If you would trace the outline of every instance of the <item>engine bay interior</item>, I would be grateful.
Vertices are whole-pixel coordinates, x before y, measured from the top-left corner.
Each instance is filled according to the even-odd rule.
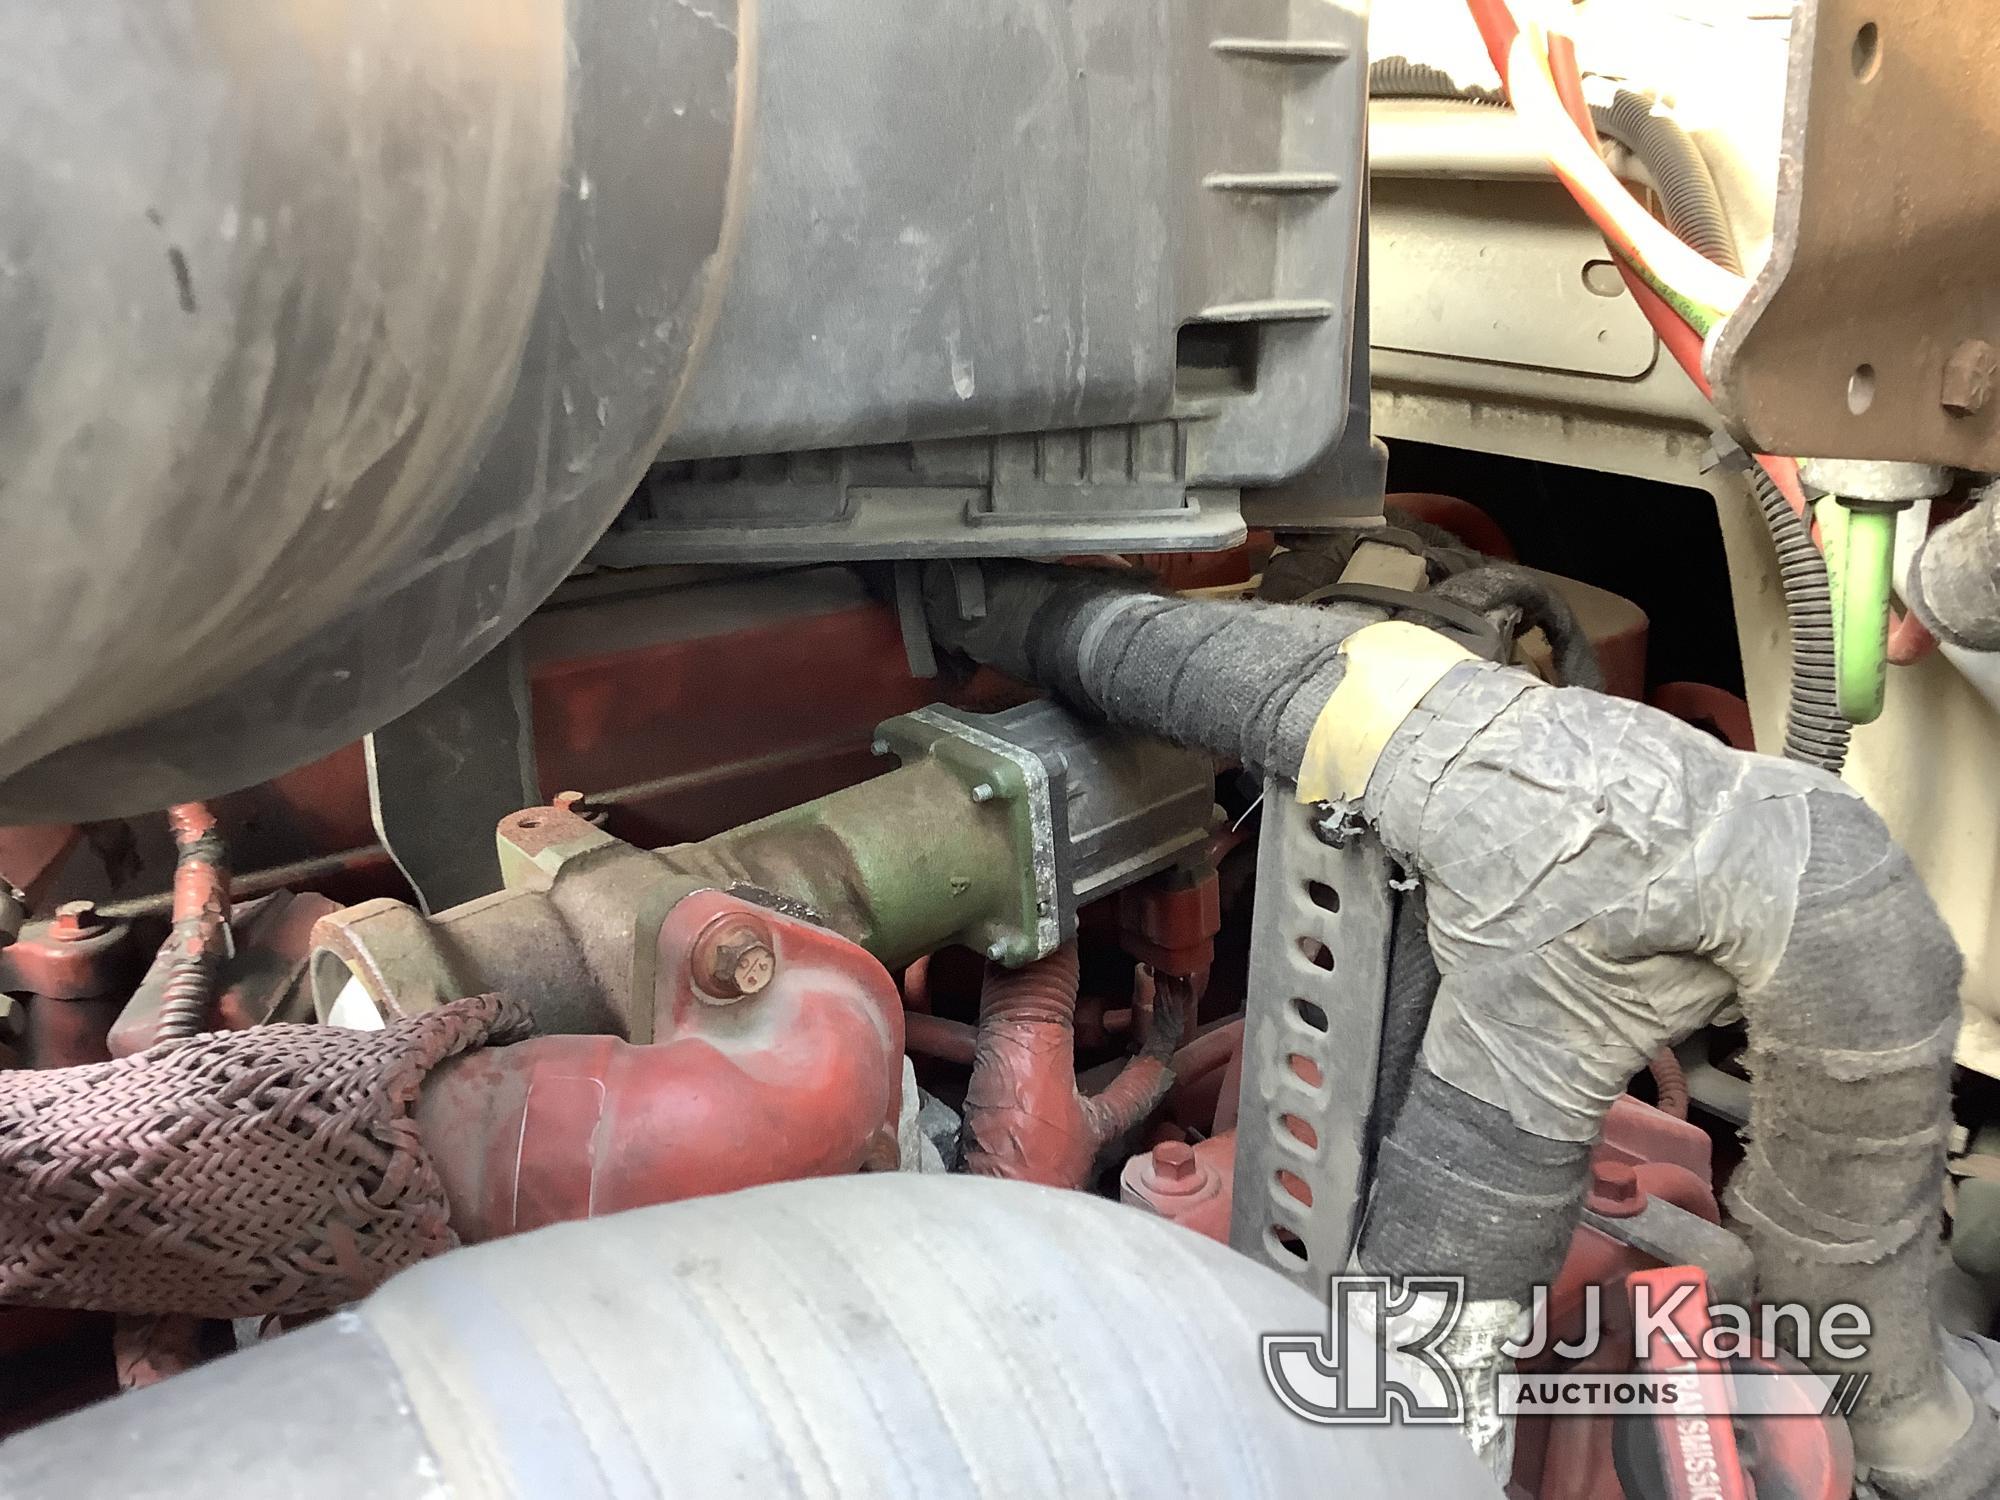
[[[869,0],[274,0],[262,5],[0,5],[0,1492],[25,1496],[1506,1496],[1513,1500],[1967,1500],[2000,1495],[2000,870],[2000,403],[1999,193],[1980,147],[2000,129],[2000,11],[1833,0],[1376,0]]]

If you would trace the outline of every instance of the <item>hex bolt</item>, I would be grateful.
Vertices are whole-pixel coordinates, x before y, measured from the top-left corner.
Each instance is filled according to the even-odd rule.
[[[1593,1164],[1592,1182],[1586,1197],[1586,1208],[1606,1218],[1626,1218],[1635,1216],[1645,1208],[1647,1197],[1638,1181],[1635,1169],[1628,1163],[1616,1161],[1601,1161]]]
[[[1997,373],[2000,373],[2000,358],[1986,341],[1974,338],[1962,341],[1954,348],[1943,368],[1940,401],[1946,410],[1956,415],[1973,415],[1984,409],[1990,400]]]
[[[717,918],[696,939],[690,960],[692,976],[703,998],[713,1003],[728,1003],[757,994],[768,987],[776,976],[777,964],[774,942],[767,927],[754,919],[735,915]]]
[[[996,794],[995,789],[991,783],[982,782],[975,785],[971,790],[972,799],[977,803],[985,803],[992,800]]]
[[[102,931],[104,925],[97,915],[97,905],[88,899],[64,903],[58,907],[48,929],[49,936],[60,941],[77,941],[93,936]]]
[[[1154,1189],[1164,1194],[1187,1194],[1195,1191],[1201,1183],[1201,1169],[1192,1147],[1183,1142],[1167,1141],[1154,1146],[1149,1157]]]
[[[1007,952],[1007,947],[1004,941],[997,939],[988,944],[985,950],[985,956],[990,960],[997,963],[1003,960]]]
[[[890,744],[886,739],[878,738],[871,742],[870,750],[872,755],[878,757],[887,756],[891,750]]]

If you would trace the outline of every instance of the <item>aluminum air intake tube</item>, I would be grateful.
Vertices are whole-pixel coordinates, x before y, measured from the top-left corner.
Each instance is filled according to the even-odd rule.
[[[2000,1480],[2000,1429],[1943,1367],[1930,1306],[1960,965],[1953,942],[1908,861],[1870,810],[1834,778],[1799,764],[1732,751],[1660,712],[1584,690],[1547,688],[1526,673],[1409,645],[1438,638],[1399,624],[1360,634],[1368,612],[1179,600],[1078,570],[1000,563],[986,566],[986,615],[961,621],[947,577],[929,593],[931,625],[943,644],[1046,687],[1113,722],[1201,745],[1294,781],[1339,782],[1385,843],[1422,876],[1441,984],[1412,1084],[1383,1142],[1360,1255],[1368,1270],[1469,1276],[1475,1299],[1516,1301],[1554,1274],[1577,1218],[1589,1150],[1612,1101],[1661,1044],[1692,1032],[1735,998],[1750,1020],[1754,1085],[1750,1150],[1732,1197],[1757,1251],[1766,1301],[1859,1302],[1874,1319],[1867,1399],[1854,1421],[1857,1449],[1878,1488],[1895,1496],[1977,1496]]]

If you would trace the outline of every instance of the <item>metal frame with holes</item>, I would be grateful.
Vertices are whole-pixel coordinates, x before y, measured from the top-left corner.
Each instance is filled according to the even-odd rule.
[[[1379,842],[1358,820],[1298,801],[1295,787],[1275,779],[1266,784],[1256,889],[1230,1243],[1312,1290],[1323,1290],[1328,1276],[1346,1270],[1367,1189],[1370,1120],[1373,1115],[1387,986],[1394,866]]]
[[[1991,246],[2000,218],[2000,181],[1974,163],[2000,124],[2000,12],[1983,4],[1882,5],[1878,0],[1803,0],[1793,17],[1772,248],[1741,306],[1719,326],[1706,362],[1718,407],[1755,451],[1944,464],[1986,471],[2000,464],[2000,403],[1991,399],[2000,365],[2000,263]]]

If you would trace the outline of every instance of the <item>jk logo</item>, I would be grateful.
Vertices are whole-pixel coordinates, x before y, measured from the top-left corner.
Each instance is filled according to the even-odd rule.
[[[1463,1418],[1463,1395],[1457,1378],[1439,1349],[1458,1323],[1466,1299],[1463,1278],[1411,1278],[1397,1282],[1385,1277],[1337,1276],[1330,1279],[1327,1330],[1319,1334],[1268,1334],[1261,1341],[1267,1382],[1289,1410],[1317,1424],[1458,1424]]]

